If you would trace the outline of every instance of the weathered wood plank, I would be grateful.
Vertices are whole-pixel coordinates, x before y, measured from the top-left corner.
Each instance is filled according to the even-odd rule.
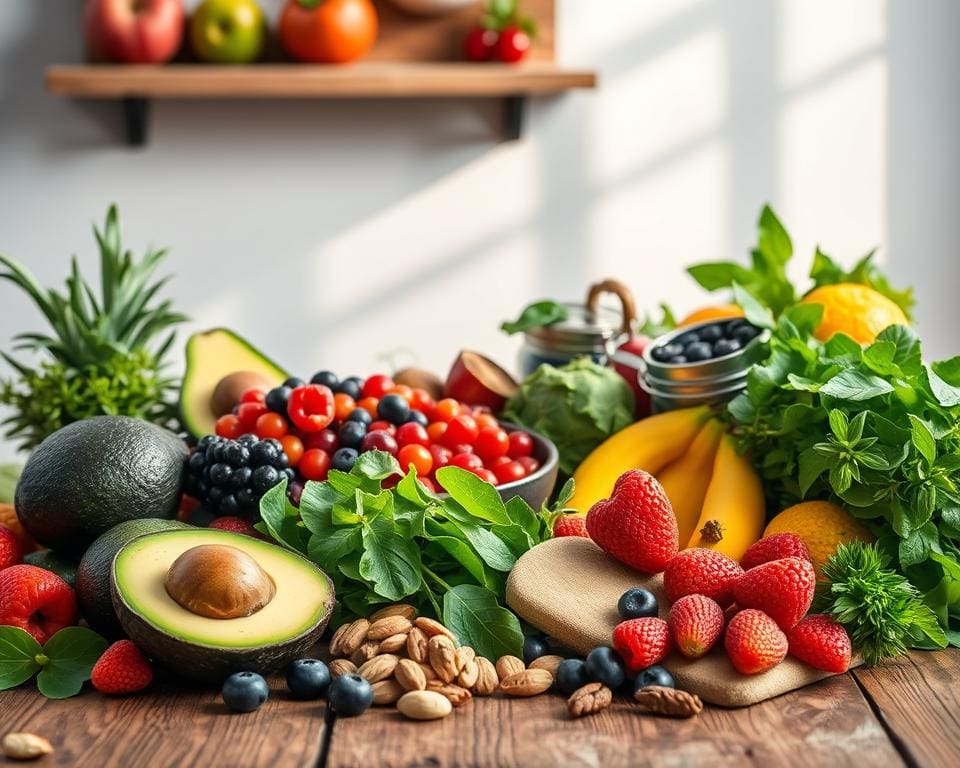
[[[890,768],[903,764],[851,677],[839,676],[749,708],[730,710],[708,708],[700,717],[688,720],[674,720],[646,715],[625,701],[598,715],[577,720],[570,719],[561,696],[548,695],[526,700],[476,699],[440,722],[410,723],[393,710],[377,710],[357,719],[340,719],[333,726],[328,768],[363,765],[392,766],[565,766],[720,765],[880,765]]]
[[[895,743],[911,764],[925,766],[957,766],[960,743],[960,651],[948,650],[933,652],[915,652],[872,669],[863,667],[854,672],[857,680],[873,703]]]
[[[28,731],[48,738],[57,751],[43,761],[43,766],[135,766],[139,768],[179,766],[217,767],[292,766],[312,766],[318,755],[323,726],[324,704],[291,700],[281,679],[272,679],[270,700],[254,714],[229,714],[214,689],[186,689],[183,683],[159,685],[148,694],[124,697],[105,697],[92,690],[63,701],[45,701],[30,685],[0,693],[0,731]]]

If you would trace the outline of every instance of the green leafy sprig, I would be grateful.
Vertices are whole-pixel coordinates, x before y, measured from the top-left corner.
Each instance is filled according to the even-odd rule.
[[[34,637],[19,627],[0,626],[0,690],[7,690],[23,683],[36,676],[38,691],[47,698],[58,699],[71,697],[79,693],[85,681],[89,679],[94,665],[107,648],[107,640],[86,627],[67,627],[58,631],[42,647]]]
[[[440,618],[461,640],[489,659],[522,652],[523,637],[517,616],[502,606],[507,575],[521,554],[550,536],[554,514],[538,514],[518,496],[504,504],[495,488],[471,473],[455,467],[443,467],[436,475],[449,494],[443,497],[430,493],[418,482],[413,468],[394,488],[383,488],[383,480],[402,473],[397,460],[386,452],[374,451],[361,454],[350,473],[331,471],[324,482],[306,482],[298,509],[288,502],[283,482],[272,489],[261,499],[261,529],[286,546],[310,558],[330,575],[339,600],[340,621],[367,615],[386,603],[402,601],[414,604],[422,613]],[[562,508],[572,493],[572,486],[565,488],[557,505]]]
[[[510,26],[515,26],[521,29],[533,40],[537,34],[536,22],[530,17],[520,13],[520,0],[488,0],[485,10],[480,21],[481,26],[487,29],[501,31]]]
[[[500,327],[502,331],[510,335],[528,330],[532,328],[549,326],[562,322],[568,318],[569,314],[568,308],[561,303],[551,300],[541,300],[526,306],[516,320],[503,322]]]

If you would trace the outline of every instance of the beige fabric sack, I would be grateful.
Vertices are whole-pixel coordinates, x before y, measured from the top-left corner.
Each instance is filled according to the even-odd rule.
[[[531,549],[518,560],[508,579],[506,591],[506,602],[521,618],[573,650],[584,655],[596,646],[610,645],[612,630],[620,620],[616,605],[623,592],[632,587],[644,587],[659,598],[661,618],[666,618],[668,607],[663,591],[662,575],[648,576],[638,573],[608,556],[588,538],[563,537],[549,540]],[[789,656],[775,668],[756,676],[745,676],[736,672],[720,646],[703,658],[692,662],[672,653],[662,664],[674,675],[679,687],[696,694],[709,703],[729,707],[750,705],[829,677],[832,673],[819,671]]]

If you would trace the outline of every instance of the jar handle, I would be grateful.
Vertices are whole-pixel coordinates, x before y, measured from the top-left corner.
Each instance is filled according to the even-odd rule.
[[[632,325],[636,317],[636,310],[634,298],[629,288],[621,281],[612,278],[608,278],[593,284],[589,288],[586,301],[586,306],[591,313],[597,313],[599,299],[602,294],[611,293],[618,297],[621,304],[623,320],[622,330],[632,336]]]

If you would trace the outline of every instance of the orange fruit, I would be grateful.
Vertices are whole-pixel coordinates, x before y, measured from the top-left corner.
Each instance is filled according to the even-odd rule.
[[[780,533],[793,533],[800,537],[808,547],[819,578],[823,564],[833,555],[839,545],[854,540],[873,542],[875,538],[868,528],[838,505],[825,501],[809,501],[800,503],[783,510],[770,521],[763,533],[764,537]]]
[[[816,288],[804,297],[801,303],[813,303],[822,305],[824,310],[822,319],[814,334],[820,341],[826,341],[837,332],[843,332],[861,344],[871,344],[880,332],[891,325],[908,325],[909,321],[900,307],[887,297],[866,285],[850,283],[842,283]]]
[[[685,317],[678,323],[678,327],[683,327],[694,324],[711,320],[715,320],[731,318],[744,317],[744,312],[740,307],[734,304],[723,304],[704,307],[698,309],[692,312]]]
[[[0,524],[4,525],[12,530],[22,542],[24,553],[33,552],[40,548],[32,538],[25,530],[16,514],[15,509],[13,504],[5,503],[0,503]]]

